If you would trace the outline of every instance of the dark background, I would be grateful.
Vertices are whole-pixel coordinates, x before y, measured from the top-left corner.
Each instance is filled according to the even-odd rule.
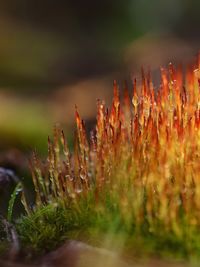
[[[149,33],[154,34],[154,38],[169,35],[182,41],[190,44],[194,42],[198,45],[200,20],[199,12],[200,8],[200,1],[190,0],[125,0],[109,0],[96,1],[88,0],[82,1],[22,0],[7,0],[1,2],[0,14],[1,30],[1,38],[0,53],[1,57],[0,70],[0,84],[3,86],[17,87],[26,90],[32,87],[36,90],[45,87],[44,89],[74,82],[80,79],[97,76],[106,75],[122,67],[124,49],[135,40]],[[163,52],[168,49],[167,44],[160,48]],[[184,61],[183,57],[180,61]],[[171,53],[173,57],[173,51]]]

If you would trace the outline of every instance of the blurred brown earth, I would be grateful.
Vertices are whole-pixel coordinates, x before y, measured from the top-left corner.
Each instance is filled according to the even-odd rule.
[[[84,243],[75,240],[71,240],[56,250],[46,255],[36,263],[30,264],[19,264],[5,261],[0,263],[2,267],[103,267],[101,266],[108,267],[189,267],[189,265],[183,262],[157,259],[129,259],[125,259],[117,253],[101,248],[93,247]]]

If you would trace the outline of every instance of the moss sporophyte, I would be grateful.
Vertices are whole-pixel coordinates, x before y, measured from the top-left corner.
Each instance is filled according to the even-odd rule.
[[[114,82],[114,95],[111,108],[107,109],[104,102],[99,100],[97,104],[97,118],[96,127],[88,139],[84,123],[76,108],[75,117],[77,127],[76,131],[74,151],[70,153],[63,131],[55,127],[53,140],[48,139],[48,156],[45,162],[40,161],[35,152],[30,163],[36,199],[34,208],[30,208],[23,193],[22,198],[27,214],[19,220],[17,227],[22,243],[39,251],[51,249],[64,240],[72,237],[79,238],[84,237],[91,241],[99,238],[102,234],[118,238],[125,248],[129,248],[138,253],[153,253],[186,257],[200,257],[200,105],[200,66],[199,62],[194,66],[189,68],[185,75],[171,64],[167,69],[161,69],[161,85],[155,90],[149,75],[142,74],[142,82],[137,84],[136,79],[133,83],[132,96],[125,85],[124,95],[120,101],[117,81]]]

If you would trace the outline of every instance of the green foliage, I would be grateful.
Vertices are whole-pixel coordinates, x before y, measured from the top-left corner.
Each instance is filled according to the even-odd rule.
[[[192,260],[200,257],[200,247],[199,242],[200,238],[200,234],[195,227],[188,229],[188,225],[183,218],[178,224],[179,230],[181,234],[177,236],[176,232],[168,231],[161,222],[157,221],[157,227],[151,232],[149,228],[148,220],[145,220],[144,223],[136,227],[134,218],[125,218],[119,208],[119,199],[104,195],[102,197],[106,199],[104,207],[103,205],[96,206],[91,195],[86,199],[82,199],[79,204],[71,203],[67,208],[66,203],[62,202],[55,204],[49,204],[42,207],[33,212],[29,216],[25,216],[20,219],[17,224],[17,230],[24,248],[32,249],[32,253],[41,254],[54,249],[68,239],[72,239],[81,240],[90,244],[117,250],[120,248],[130,255],[139,257],[150,256],[160,256],[169,259],[183,259]]]
[[[11,222],[12,220],[13,209],[16,198],[18,195],[22,190],[22,185],[20,181],[16,186],[10,198],[8,205],[8,209],[7,218],[8,222]]]

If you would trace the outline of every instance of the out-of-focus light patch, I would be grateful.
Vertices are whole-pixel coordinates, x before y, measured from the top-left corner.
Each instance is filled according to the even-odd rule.
[[[34,28],[29,25],[25,25],[11,19],[6,18],[2,17],[0,20],[0,33],[1,37],[0,48],[0,55],[1,59],[0,64],[0,73],[7,73],[12,76],[17,77],[19,76],[34,79],[43,78],[48,74],[53,64],[60,55],[60,51],[64,51],[64,47],[63,38],[60,36],[49,32],[45,32],[39,29]],[[67,45],[65,43],[65,54],[67,49]]]
[[[157,30],[161,29],[170,30],[171,26],[177,22],[181,17],[183,10],[184,5],[183,5],[182,1],[178,0],[172,0],[164,1],[154,0],[150,1],[146,0],[141,0],[139,1],[132,1],[131,4],[129,11],[134,19],[134,23],[135,23],[135,19],[139,28],[146,32],[152,29]]]
[[[10,147],[22,147],[27,150],[31,148],[39,150],[42,152],[44,147],[43,143],[47,137],[47,136],[52,124],[51,119],[48,115],[47,106],[35,100],[25,99],[19,98],[13,95],[2,92],[0,94],[0,148]]]

